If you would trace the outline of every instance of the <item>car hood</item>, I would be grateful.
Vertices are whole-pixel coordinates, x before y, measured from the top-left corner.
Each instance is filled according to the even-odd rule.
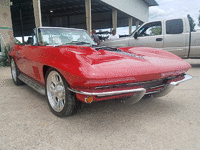
[[[186,62],[177,56],[171,53],[161,50],[153,48],[134,48],[126,47],[128,48],[110,49],[102,48],[80,47],[71,47],[70,51],[75,54],[77,59],[82,62],[81,70],[87,70],[84,74],[90,74],[90,77],[91,78],[96,78],[98,77],[110,79],[121,79],[125,80],[140,81],[153,80],[170,76],[186,72],[191,66]],[[90,73],[88,71],[88,67],[90,68]]]

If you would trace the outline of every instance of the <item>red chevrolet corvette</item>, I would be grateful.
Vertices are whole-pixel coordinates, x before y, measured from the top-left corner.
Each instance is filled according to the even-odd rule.
[[[123,48],[99,47],[95,44],[85,30],[64,28],[44,27],[34,29],[32,36],[28,40],[28,44],[23,46],[21,45],[15,45],[9,53],[11,64],[11,71],[14,83],[18,85],[25,83],[47,97],[50,108],[53,113],[58,116],[68,116],[76,112],[79,108],[82,102],[88,103],[105,100],[127,98],[127,103],[134,103],[140,100],[145,95],[151,95],[155,97],[163,96],[170,92],[175,86],[184,81],[191,79],[191,76],[185,74],[191,66],[185,61],[173,54],[162,50],[150,48],[141,48],[127,47]]]

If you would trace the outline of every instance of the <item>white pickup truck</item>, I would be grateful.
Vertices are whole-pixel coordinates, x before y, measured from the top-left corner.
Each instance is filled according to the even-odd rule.
[[[103,45],[114,47],[148,47],[159,48],[173,53],[177,55],[182,58],[200,58],[200,32],[190,32],[190,27],[188,18],[180,18],[176,19],[167,19],[158,21],[154,21],[148,22],[143,24],[137,29],[128,37],[122,38],[115,40],[108,40],[104,42],[100,45],[104,46]]]

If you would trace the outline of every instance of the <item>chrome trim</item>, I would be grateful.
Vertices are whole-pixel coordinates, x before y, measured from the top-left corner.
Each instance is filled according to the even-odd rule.
[[[142,92],[140,93],[144,93],[147,91],[143,88],[134,89],[128,90],[115,91],[107,92],[96,92],[92,93],[88,92],[80,91],[73,89],[69,88],[67,89],[75,93],[80,94],[91,96],[96,96],[100,97],[107,96],[112,96],[122,94],[135,93]],[[144,97],[144,94],[143,95]]]
[[[156,90],[150,91],[145,93],[145,95],[157,93],[161,91],[163,89],[158,89],[160,90]],[[161,87],[165,88],[166,84],[164,84],[162,85],[149,88],[150,89],[158,88]]]
[[[145,94],[146,90],[144,89],[143,91],[137,92],[132,96],[129,98],[125,100],[126,105],[127,104],[130,104],[131,105],[136,103],[142,99],[142,98]]]
[[[14,81],[16,82],[17,80],[17,72],[15,63],[13,57],[11,60],[11,73]]]
[[[145,93],[145,95],[157,93],[161,91],[162,89],[159,90],[151,91]]]
[[[136,93],[128,99],[127,98],[126,103],[134,104],[135,103],[139,101],[144,95],[151,94],[156,98],[157,97],[165,96],[167,94],[176,86],[181,83],[191,79],[193,78],[192,76],[185,74],[184,76],[185,78],[179,81],[173,82],[169,83],[171,84],[166,84],[163,89],[154,91],[146,92],[146,89],[142,88],[127,90],[116,91],[106,92],[96,92],[92,93],[83,91],[79,91],[74,89],[72,89],[68,87],[68,91],[69,89],[70,91],[78,94],[82,94],[88,96],[95,96],[99,97],[108,96],[112,96],[121,94],[134,93]],[[161,86],[157,86],[157,87],[161,87],[162,85]]]
[[[85,31],[87,30],[82,29],[72,28],[58,27],[54,27],[42,26],[44,27],[39,27],[37,28],[46,29],[44,28],[52,29],[50,28],[57,29],[63,29],[74,30]]]
[[[151,89],[160,88],[158,87],[163,87],[167,84],[163,84],[161,85],[160,85],[148,88],[148,90]]]
[[[164,96],[170,92],[171,92],[171,91],[174,87],[179,85],[181,83],[189,80],[193,78],[191,75],[185,74],[184,76],[185,78],[179,81],[174,82],[170,82],[172,83],[166,85],[161,91],[153,94],[153,97],[157,98],[155,97],[160,97]]]
[[[18,78],[32,88],[38,92],[43,95],[45,95],[46,91],[45,93],[45,86],[40,83],[39,83],[33,79],[24,74],[21,73],[18,77]]]
[[[49,103],[53,110],[59,113],[59,112],[63,111],[66,101],[66,92],[64,83],[62,78],[58,72],[54,70],[52,70],[48,75],[48,77],[46,79],[46,92],[47,98],[49,102]]]
[[[184,76],[185,78],[179,81],[175,82],[171,82],[170,84],[176,86],[181,83],[191,79],[193,78],[193,76],[186,74]]]

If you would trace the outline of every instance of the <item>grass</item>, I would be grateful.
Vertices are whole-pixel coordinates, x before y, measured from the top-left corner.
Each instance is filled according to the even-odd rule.
[[[3,52],[2,59],[0,61],[0,67],[3,66],[1,67],[6,67],[10,66],[10,62],[8,60],[8,53],[10,49],[10,46],[5,46]]]

